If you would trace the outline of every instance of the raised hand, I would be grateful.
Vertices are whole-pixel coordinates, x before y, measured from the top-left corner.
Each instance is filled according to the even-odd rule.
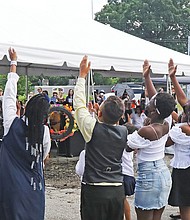
[[[150,75],[151,68],[151,64],[150,66],[148,60],[145,60],[143,66],[143,76],[146,77]]]
[[[99,104],[98,103],[94,103],[94,106],[91,101],[90,103],[89,101],[88,105],[88,109],[90,113],[94,113],[93,112],[97,115],[99,110]]]
[[[88,57],[86,56],[84,56],[80,64],[80,70],[79,77],[86,78],[86,76],[87,76],[90,69],[90,67],[91,63],[89,62],[88,61]]]
[[[12,62],[13,61],[17,61],[17,55],[15,50],[13,49],[15,48],[9,48],[8,53],[9,51],[9,56]]]
[[[168,65],[168,72],[170,77],[174,77],[177,70],[177,64],[175,67],[173,60],[174,59],[170,59]]]

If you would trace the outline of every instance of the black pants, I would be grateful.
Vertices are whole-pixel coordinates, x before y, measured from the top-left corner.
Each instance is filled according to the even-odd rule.
[[[86,185],[82,184],[81,189],[81,219],[84,220],[123,220],[124,206],[124,198],[125,200],[124,187],[122,186],[98,186]]]

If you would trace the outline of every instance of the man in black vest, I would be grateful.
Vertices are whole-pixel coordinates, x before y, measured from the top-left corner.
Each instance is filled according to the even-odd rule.
[[[124,112],[124,105],[121,99],[115,96],[108,97],[101,105],[98,112],[98,121],[91,116],[86,106],[85,85],[85,79],[90,69],[90,63],[85,55],[80,64],[80,71],[74,94],[74,100],[75,118],[86,143],[85,169],[82,181],[81,192],[81,220],[123,220],[125,194],[124,194],[122,170],[121,167],[121,159],[123,151],[126,147],[127,135],[127,130],[125,126],[117,125]]]

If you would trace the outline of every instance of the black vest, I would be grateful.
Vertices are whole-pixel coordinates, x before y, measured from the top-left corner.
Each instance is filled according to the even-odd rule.
[[[126,147],[127,137],[127,127],[119,125],[115,126],[97,122],[93,131],[92,137],[90,141],[86,145],[85,168],[83,178],[83,182],[88,183],[100,183],[104,182],[109,183],[118,183],[123,182],[121,162],[121,158],[123,153],[123,151]]]

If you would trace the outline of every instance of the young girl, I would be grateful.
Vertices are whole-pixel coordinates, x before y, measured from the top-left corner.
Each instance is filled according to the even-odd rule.
[[[168,199],[169,194],[171,186],[171,178],[169,170],[163,160],[164,154],[165,144],[167,140],[171,122],[167,123],[169,122],[165,118],[169,117],[175,108],[175,101],[171,95],[166,93],[159,93],[157,94],[150,78],[150,66],[147,60],[145,60],[143,68],[143,73],[150,100],[149,104],[146,107],[145,112],[148,118],[150,118],[150,125],[144,126],[140,129],[132,134],[128,135],[128,146],[132,149],[138,149],[137,157],[138,161],[138,175],[136,180],[135,193],[135,208],[137,215],[137,220],[160,220],[165,207],[167,205]],[[155,93],[156,95],[152,97]]]

